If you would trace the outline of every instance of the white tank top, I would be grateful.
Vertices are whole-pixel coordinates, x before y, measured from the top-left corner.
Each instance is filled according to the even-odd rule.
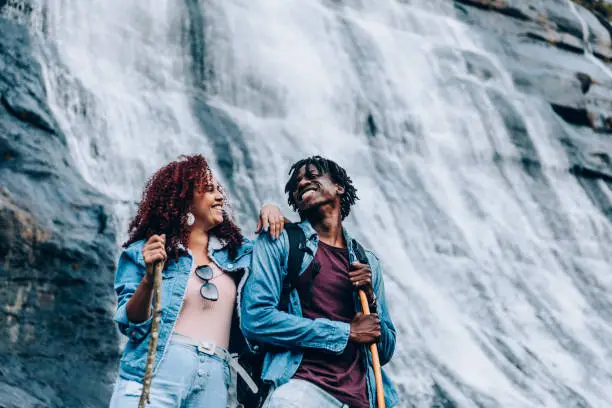
[[[204,282],[195,273],[195,265],[191,271],[181,309],[174,330],[178,333],[202,341],[214,341],[216,345],[227,349],[229,344],[231,321],[235,307],[237,287],[230,274],[223,272],[215,263],[209,263],[215,273],[210,282],[216,286],[219,293],[218,301],[210,301],[203,298],[200,294],[200,289]]]

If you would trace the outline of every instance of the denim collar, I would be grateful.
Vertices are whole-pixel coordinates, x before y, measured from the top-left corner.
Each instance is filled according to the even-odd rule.
[[[215,235],[209,235],[208,249],[209,253],[211,252],[215,252],[221,250],[227,245],[226,241],[220,238]],[[182,243],[178,243],[177,248],[182,251],[190,253],[189,252],[189,251]]]
[[[304,232],[306,240],[311,240],[314,236],[318,241],[318,235],[316,231],[308,220],[305,220],[299,223],[300,226]],[[346,228],[342,227],[343,235],[347,246],[352,252],[353,246],[353,242],[354,240]]]

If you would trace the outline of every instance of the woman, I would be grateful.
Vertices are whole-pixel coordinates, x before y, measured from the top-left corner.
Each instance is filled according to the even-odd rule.
[[[115,318],[120,330],[128,339],[120,364],[119,377],[110,403],[111,407],[137,407],[141,392],[150,336],[152,313],[153,266],[157,262],[165,262],[162,274],[162,313],[150,397],[150,407],[226,407],[230,376],[228,351],[238,350],[244,343],[237,321],[236,304],[250,261],[252,245],[228,216],[226,198],[202,155],[194,155],[170,163],[156,172],[147,184],[136,216],[129,226],[130,236],[119,259],[115,282],[118,304]],[[276,206],[268,205],[261,209],[258,230],[270,224],[270,234],[277,239],[285,220]]]

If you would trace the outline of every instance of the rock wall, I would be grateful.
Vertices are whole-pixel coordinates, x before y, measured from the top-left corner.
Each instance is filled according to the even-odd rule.
[[[115,236],[107,210],[110,203],[81,178],[73,165],[66,141],[47,106],[40,66],[32,56],[32,48],[26,28],[0,18],[0,155],[0,407],[98,407],[107,404],[119,357],[118,337],[112,319],[114,300],[112,285],[116,252]]]
[[[587,25],[588,32],[584,41],[583,27],[566,0],[531,1],[455,0],[458,18],[480,31],[488,50],[493,53],[510,73],[516,90],[528,96],[545,100],[561,120],[572,126],[554,126],[572,162],[570,170],[578,179],[593,201],[608,218],[612,219],[612,204],[601,183],[612,186],[612,38],[612,28],[605,18],[578,5],[576,9]],[[470,69],[483,79],[496,75],[496,68],[475,56],[465,55]],[[511,112],[502,112],[508,119],[509,124],[514,123]],[[595,58],[590,60],[584,52],[590,49]],[[501,100],[497,105],[500,110],[504,110]]]

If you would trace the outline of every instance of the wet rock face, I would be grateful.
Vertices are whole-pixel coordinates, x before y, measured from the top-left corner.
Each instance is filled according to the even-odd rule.
[[[595,14],[579,5],[575,5],[576,12],[584,22],[587,33],[583,32],[582,23],[566,0],[554,0],[543,2],[476,0],[455,0],[457,17],[482,32],[482,38],[488,51],[492,52],[510,73],[515,87],[518,92],[546,101],[551,109],[551,126],[564,146],[571,163],[569,171],[576,176],[596,205],[611,219],[612,207],[599,182],[612,183],[612,36],[609,23],[599,14]],[[484,80],[495,74],[493,68],[479,56],[463,53],[467,66],[475,75]],[[501,104],[496,103],[511,134],[516,134],[516,121],[520,120]],[[559,121],[572,125],[570,133]],[[529,162],[532,157],[525,157]]]
[[[570,123],[589,126],[598,132],[612,133],[612,129],[608,125],[612,110],[612,77],[585,57],[584,52],[590,49],[595,57],[603,64],[612,61],[611,35],[607,27],[592,14],[580,6],[575,6],[578,13],[583,19],[587,29],[586,37],[588,41],[584,42],[583,28],[579,19],[572,11],[566,0],[554,0],[535,6],[520,2],[501,2],[486,0],[456,0],[458,16],[467,22],[489,33],[494,32],[496,37],[488,36],[491,49],[504,61],[504,65],[512,72],[516,87],[526,93],[541,95],[552,104],[566,109],[559,114]],[[583,112],[590,118],[577,123],[573,118],[575,111]]]
[[[118,338],[112,319],[114,300],[112,286],[116,248],[114,232],[108,225],[108,200],[101,196],[79,176],[71,161],[66,141],[45,102],[46,98],[39,65],[33,57],[27,32],[25,28],[0,18],[0,160],[0,352],[0,406],[9,407],[103,406],[107,403],[118,360]]]

